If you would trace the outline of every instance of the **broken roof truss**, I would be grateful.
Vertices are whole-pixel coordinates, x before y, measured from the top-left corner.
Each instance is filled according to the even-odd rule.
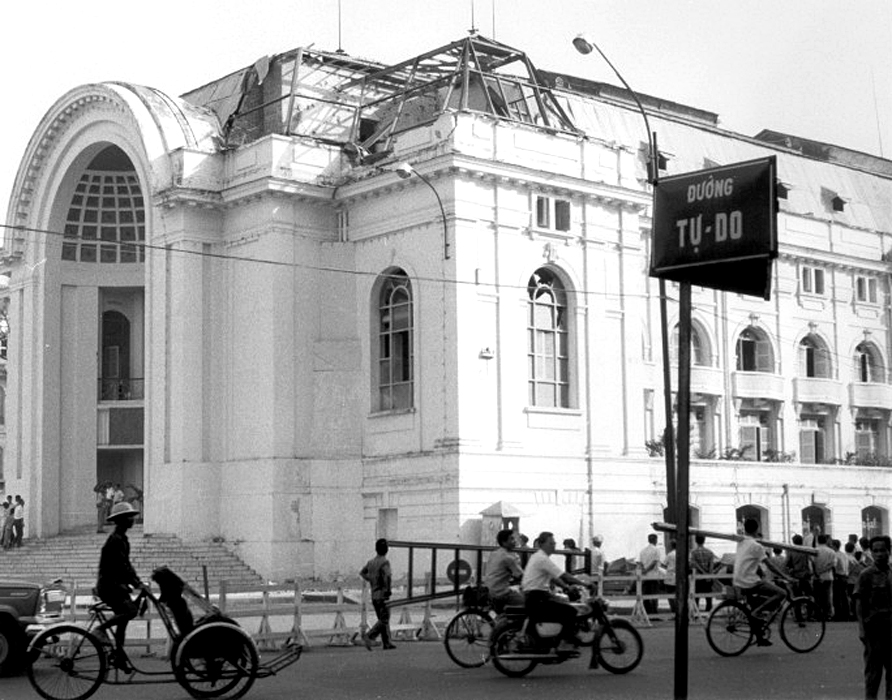
[[[524,53],[476,34],[390,67],[341,54],[302,48],[265,60],[182,96],[189,101],[214,110],[223,124],[227,146],[238,146],[270,133],[309,137],[344,146],[347,155],[359,163],[379,159],[391,151],[393,138],[399,133],[434,120],[446,111],[472,111],[557,132],[580,133]]]

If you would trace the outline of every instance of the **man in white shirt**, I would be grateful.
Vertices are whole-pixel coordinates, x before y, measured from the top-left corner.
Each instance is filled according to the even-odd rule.
[[[524,570],[521,586],[529,616],[533,622],[545,621],[561,623],[562,627],[562,641],[558,649],[559,653],[576,650],[575,627],[576,608],[556,600],[552,594],[552,588],[556,586],[566,591],[573,585],[585,585],[582,581],[564,571],[549,558],[557,548],[553,533],[544,530],[536,540],[539,548],[530,558]]]
[[[656,534],[649,534],[648,539],[648,544],[641,550],[638,560],[642,578],[642,596],[654,596],[659,594],[659,582],[661,557],[657,544],[658,539]],[[643,601],[645,611],[649,614],[657,614],[658,606],[658,599],[646,597]]]
[[[591,565],[590,571],[592,575],[603,575],[605,572],[605,558],[601,548],[603,543],[603,535],[596,535],[592,537],[591,558],[590,557]]]
[[[782,601],[786,594],[784,589],[759,575],[760,565],[780,579],[788,580],[786,574],[774,565],[769,558],[765,549],[755,538],[759,528],[758,520],[748,518],[744,524],[744,538],[738,542],[735,557],[733,577],[733,586],[740,588],[746,595],[755,594],[766,596],[765,600],[751,611],[757,618],[759,613],[770,611]],[[762,646],[770,646],[771,642],[764,637],[761,629],[757,629],[757,645]]]

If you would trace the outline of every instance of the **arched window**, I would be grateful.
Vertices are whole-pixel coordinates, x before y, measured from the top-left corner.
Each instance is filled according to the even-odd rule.
[[[875,345],[870,342],[862,342],[856,347],[854,360],[855,374],[855,381],[865,383],[880,383],[884,382],[884,367],[880,356]]]
[[[881,535],[886,534],[888,526],[887,515],[886,509],[876,506],[869,506],[861,510],[862,522],[862,536],[869,538]]]
[[[771,345],[765,333],[757,328],[751,326],[742,331],[738,338],[736,352],[737,370],[742,371],[762,372],[773,373],[774,369],[773,355]]]
[[[736,508],[736,514],[737,530],[738,534],[744,534],[744,524],[747,519],[754,519],[758,524],[758,536],[765,539],[769,539],[768,524],[768,513],[766,509],[755,505],[748,504]]]
[[[414,334],[412,290],[408,277],[402,269],[394,269],[378,280],[376,335],[373,346],[376,350],[377,380],[376,410],[385,411],[411,409],[414,405]]]
[[[145,258],[145,228],[145,211],[144,200],[137,175],[127,155],[118,146],[108,146],[95,157],[81,176],[71,200],[66,218],[62,247],[62,260],[96,263],[127,263],[144,262]]]
[[[691,323],[691,364],[694,366],[711,366],[711,349],[706,335],[702,328],[695,322]],[[671,361],[677,364],[678,360],[679,340],[679,326],[677,323],[673,331],[672,342],[670,348],[671,354]]]
[[[814,334],[809,334],[799,343],[799,373],[800,377],[819,378],[830,378],[832,370],[829,351],[826,345],[820,337]]]
[[[562,283],[555,273],[546,268],[540,268],[530,278],[528,284],[528,405],[544,407],[570,407],[569,359],[569,320],[566,294]]]
[[[817,536],[821,534],[832,535],[832,530],[831,515],[829,509],[824,506],[814,504],[803,508],[801,512],[802,522],[802,530],[804,542],[808,546],[815,546]]]

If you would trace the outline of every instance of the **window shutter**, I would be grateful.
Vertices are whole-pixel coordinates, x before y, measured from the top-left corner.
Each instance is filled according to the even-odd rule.
[[[773,373],[771,353],[771,348],[769,342],[765,339],[758,339],[756,342],[756,367],[757,371],[764,372]]]

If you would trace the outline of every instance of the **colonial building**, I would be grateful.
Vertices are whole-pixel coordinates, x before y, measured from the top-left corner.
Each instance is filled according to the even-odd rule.
[[[529,534],[544,528],[581,541],[602,532],[608,556],[634,555],[666,505],[666,468],[659,454],[664,415],[658,284],[648,274],[652,205],[646,132],[635,101],[620,88],[538,70],[522,51],[473,35],[393,66],[305,47],[266,59],[179,97],[128,83],[85,84],[60,97],[36,127],[13,190],[2,266],[10,277],[6,485],[28,501],[29,534],[45,536],[94,521],[93,485],[105,479],[131,484],[144,494],[145,531],[223,538],[269,578],[354,573],[375,537],[460,543],[489,542],[497,522],[480,514],[499,501]],[[655,166],[662,176],[775,155],[779,174],[779,248],[770,301],[699,288],[694,292],[691,502],[694,524],[729,532],[748,514],[760,518],[764,535],[781,540],[815,523],[835,536],[888,531],[892,499],[889,251],[892,246],[892,162],[768,130],[751,138],[721,129],[716,114],[641,95],[661,150]]]

